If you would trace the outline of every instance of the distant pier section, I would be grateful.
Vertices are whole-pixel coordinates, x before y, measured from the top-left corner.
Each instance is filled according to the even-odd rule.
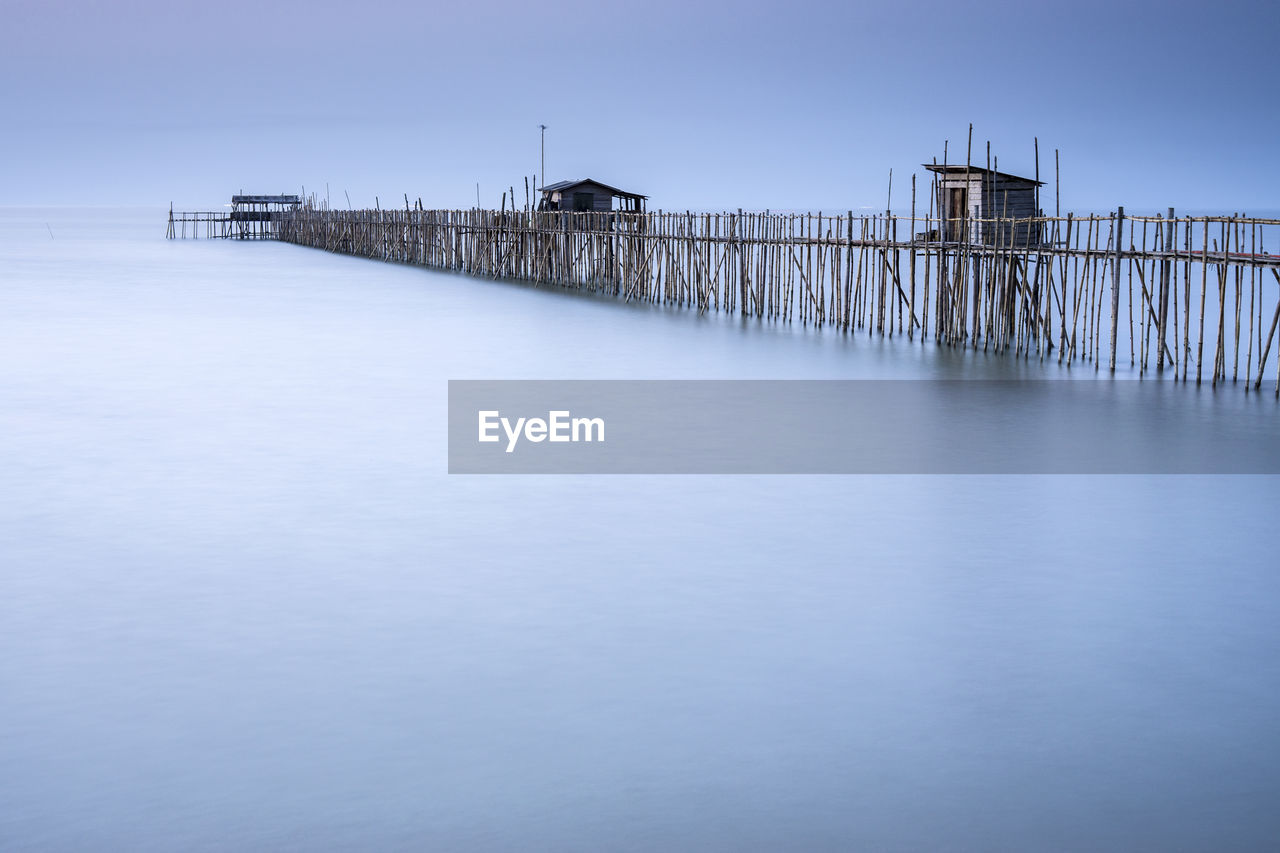
[[[279,222],[302,206],[299,195],[234,195],[226,209],[219,211],[175,211],[171,205],[166,236],[170,239],[185,238],[260,239],[276,239],[279,235]]]

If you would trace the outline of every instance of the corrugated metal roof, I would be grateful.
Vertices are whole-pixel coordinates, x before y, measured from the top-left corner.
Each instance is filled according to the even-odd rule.
[[[1014,175],[1009,173],[991,170],[976,166],[966,166],[962,164],[935,164],[921,164],[928,170],[938,173],[943,173],[948,175],[961,174],[990,175],[996,177],[1025,182],[1034,185],[1043,186],[1044,182],[1021,176]]]
[[[232,204],[300,204],[300,198],[296,195],[232,195]]]
[[[589,183],[610,191],[615,196],[639,199],[647,199],[647,196],[622,190],[590,178],[578,180],[563,181],[537,188],[541,192],[562,192],[567,189]]]

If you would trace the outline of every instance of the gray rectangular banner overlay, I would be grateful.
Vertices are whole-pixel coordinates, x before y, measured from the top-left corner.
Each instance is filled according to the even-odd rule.
[[[1280,406],[1272,394],[1245,394],[1165,381],[1091,380],[450,380],[449,385],[449,472],[459,474],[682,474],[1233,473],[1280,474]]]

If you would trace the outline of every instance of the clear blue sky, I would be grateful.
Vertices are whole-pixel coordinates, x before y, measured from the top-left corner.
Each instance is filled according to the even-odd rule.
[[[538,123],[546,123],[548,179],[589,176],[651,195],[654,208],[842,209],[883,206],[888,170],[895,173],[895,208],[906,202],[911,172],[941,152],[944,139],[962,156],[969,121],[975,124],[975,159],[984,159],[988,139],[1003,170],[1030,172],[1034,137],[1039,136],[1042,173],[1051,174],[1054,148],[1062,149],[1064,209],[1178,207],[1184,211],[1280,209],[1280,178],[1274,164],[1280,108],[1279,6],[1264,3],[972,2],[579,2],[226,2],[6,0],[0,39],[0,93],[5,129],[0,142],[0,204],[221,204],[234,191],[329,190],[334,203],[403,204],[403,192],[432,206],[470,206],[478,180],[485,204],[497,204],[501,190],[538,170]]]

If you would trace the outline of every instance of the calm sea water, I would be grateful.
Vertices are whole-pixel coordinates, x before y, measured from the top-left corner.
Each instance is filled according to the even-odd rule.
[[[450,378],[855,378],[1061,376],[1059,368],[910,344],[741,323],[266,244],[164,241],[160,211],[0,211],[0,848],[8,850],[1218,850],[1280,847],[1280,584],[1275,533],[1280,477],[452,477],[446,474],[445,385]]]

